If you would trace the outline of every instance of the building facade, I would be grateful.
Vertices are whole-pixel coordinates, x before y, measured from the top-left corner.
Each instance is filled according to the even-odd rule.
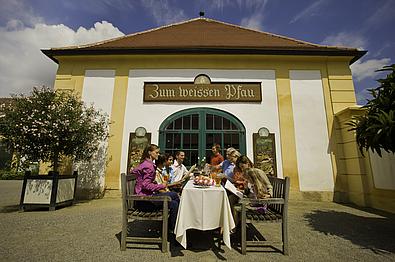
[[[356,101],[351,72],[349,66],[367,52],[351,48],[322,46],[268,33],[256,31],[205,18],[197,18],[192,20],[89,45],[43,50],[44,54],[59,64],[54,87],[59,90],[73,90],[80,94],[82,99],[107,113],[111,118],[110,134],[107,151],[107,166],[105,170],[105,184],[107,188],[120,188],[120,173],[126,172],[143,145],[150,142],[160,145],[162,151],[171,152],[182,149],[187,153],[187,164],[193,164],[206,157],[213,143],[220,143],[223,148],[233,145],[256,162],[272,161],[271,174],[279,177],[290,176],[292,197],[306,197],[332,200],[339,190],[339,202],[348,198],[338,185],[340,177],[348,175],[344,168],[348,155],[338,156],[345,140],[338,134],[342,129],[335,115],[356,105]]]

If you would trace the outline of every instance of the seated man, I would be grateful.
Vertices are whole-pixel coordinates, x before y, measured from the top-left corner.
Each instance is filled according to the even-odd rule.
[[[187,168],[185,167],[183,163],[185,158],[185,153],[182,151],[178,151],[175,156],[176,158],[173,165],[172,166],[173,173],[170,179],[170,184],[181,181],[184,175],[186,175],[188,172]]]

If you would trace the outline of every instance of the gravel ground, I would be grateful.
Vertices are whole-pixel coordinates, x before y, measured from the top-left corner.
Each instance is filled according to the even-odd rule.
[[[221,250],[215,249],[210,233],[196,231],[188,233],[192,248],[187,251],[171,240],[171,252],[162,254],[158,246],[149,246],[142,248],[129,247],[126,251],[119,251],[119,238],[121,227],[121,202],[119,194],[107,193],[104,199],[80,202],[70,207],[60,208],[52,212],[42,210],[19,212],[18,207],[22,181],[0,181],[0,261],[150,261],[183,260],[208,261],[226,260],[233,261],[390,261],[395,261],[395,215],[371,209],[366,209],[326,202],[314,202],[290,201],[289,210],[289,222],[290,256],[284,256],[273,248],[265,248],[260,252],[249,252],[244,256],[234,249],[230,250],[223,245]],[[279,238],[278,224],[265,224],[258,227],[266,238]]]

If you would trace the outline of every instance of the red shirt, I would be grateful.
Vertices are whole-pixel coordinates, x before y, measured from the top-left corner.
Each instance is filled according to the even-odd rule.
[[[211,157],[210,164],[214,166],[216,166],[223,162],[224,160],[223,156],[221,154],[217,154],[217,155]]]

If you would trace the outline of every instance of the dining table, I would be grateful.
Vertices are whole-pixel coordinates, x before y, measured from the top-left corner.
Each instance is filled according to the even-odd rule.
[[[187,229],[208,230],[221,229],[223,240],[226,246],[231,249],[230,237],[231,231],[236,226],[232,214],[231,209],[226,190],[221,186],[202,186],[194,185],[193,179],[187,182],[182,191],[176,223],[175,230],[176,239],[186,250],[187,246]]]

